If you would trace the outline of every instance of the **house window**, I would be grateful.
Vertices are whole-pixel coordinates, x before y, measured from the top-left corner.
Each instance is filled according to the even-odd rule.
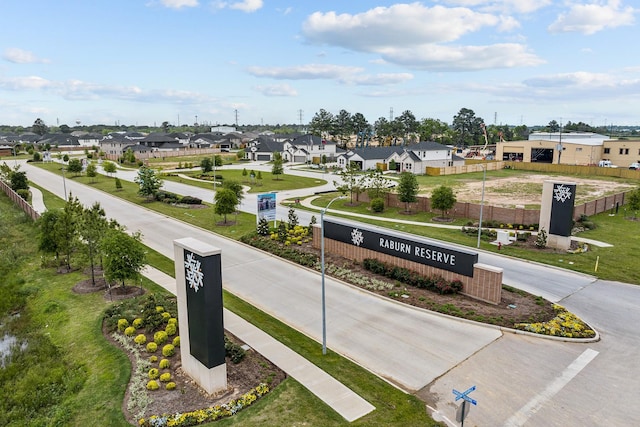
[[[577,149],[576,147],[576,152],[581,152],[582,150],[581,146],[580,148],[579,146]]]
[[[627,148],[620,148],[619,150],[619,154],[621,155],[625,154],[623,155],[628,155],[629,153],[629,149]]]
[[[604,148],[604,154],[610,154],[610,148]]]

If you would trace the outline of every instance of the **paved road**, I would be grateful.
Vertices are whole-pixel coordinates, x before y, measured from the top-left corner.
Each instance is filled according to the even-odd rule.
[[[632,400],[638,390],[640,371],[640,357],[637,351],[637,326],[640,322],[640,287],[601,280],[572,272],[481,252],[480,261],[505,268],[505,282],[561,303],[585,319],[601,333],[601,342],[586,344],[573,344],[509,334],[502,336],[495,330],[461,323],[387,302],[332,280],[327,281],[328,334],[327,339],[330,348],[354,359],[373,371],[408,390],[422,389],[417,393],[429,402],[437,418],[454,421],[456,408],[452,389],[464,390],[474,384],[478,388],[472,395],[478,402],[464,424],[470,426],[524,425],[529,426],[611,426],[640,424],[640,416]],[[142,229],[147,245],[171,257],[171,241],[175,238],[190,236],[208,239],[223,249],[225,287],[317,340],[321,335],[319,275],[226,240],[89,190],[67,180],[67,185],[86,205],[98,199],[110,215],[133,230]],[[27,170],[29,179],[62,196],[62,179],[28,165]]]

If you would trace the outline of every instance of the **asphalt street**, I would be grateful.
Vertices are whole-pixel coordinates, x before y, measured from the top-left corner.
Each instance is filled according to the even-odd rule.
[[[640,386],[640,357],[637,352],[637,326],[640,322],[640,288],[634,285],[603,281],[587,275],[481,252],[480,262],[504,268],[504,282],[562,304],[583,318],[601,334],[601,341],[587,344],[568,343],[501,332],[493,328],[461,322],[384,300],[331,279],[327,279],[327,345],[408,391],[415,391],[428,402],[435,418],[454,424],[457,405],[452,389],[463,391],[475,384],[478,389],[469,395],[477,400],[464,424],[469,426],[525,425],[530,426],[611,426],[640,424],[640,415],[631,401]],[[168,256],[172,256],[172,240],[188,236],[204,240],[222,249],[224,287],[316,340],[321,341],[320,275],[226,239],[109,196],[67,179],[66,187],[86,205],[99,201],[109,216],[133,230],[140,230],[147,245]],[[62,197],[64,192],[62,178],[27,164],[25,169],[31,181]],[[213,200],[213,192],[198,193],[199,189],[165,181],[167,190]],[[255,212],[255,202],[249,194],[245,199],[242,209]],[[282,208],[278,216],[285,219],[287,208]],[[293,198],[304,194],[290,191]],[[303,193],[321,191],[321,187]],[[117,175],[126,180],[123,171]]]

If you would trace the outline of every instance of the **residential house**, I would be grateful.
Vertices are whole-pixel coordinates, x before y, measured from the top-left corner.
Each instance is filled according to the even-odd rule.
[[[337,146],[335,142],[327,141],[319,136],[315,136],[310,134],[305,134],[284,142],[284,147],[283,158],[287,161],[299,163],[322,163],[323,156],[327,163],[334,162],[337,156]]]
[[[272,161],[275,153],[277,152],[281,154],[285,151],[284,146],[284,142],[278,142],[267,136],[259,136],[259,137],[248,143],[245,152],[245,158],[246,158],[252,161]]]

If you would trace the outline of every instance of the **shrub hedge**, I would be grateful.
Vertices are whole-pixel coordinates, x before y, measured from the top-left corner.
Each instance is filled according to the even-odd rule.
[[[373,259],[364,259],[362,264],[364,268],[376,274],[384,276],[410,286],[426,289],[443,294],[452,294],[460,292],[463,286],[461,280],[454,280],[450,282],[438,275],[424,276],[418,274],[408,269],[396,266]]]

